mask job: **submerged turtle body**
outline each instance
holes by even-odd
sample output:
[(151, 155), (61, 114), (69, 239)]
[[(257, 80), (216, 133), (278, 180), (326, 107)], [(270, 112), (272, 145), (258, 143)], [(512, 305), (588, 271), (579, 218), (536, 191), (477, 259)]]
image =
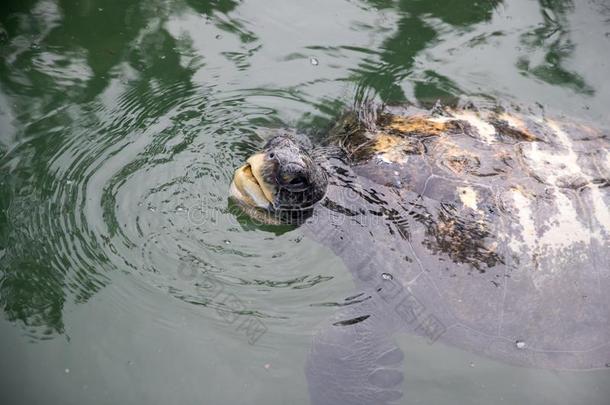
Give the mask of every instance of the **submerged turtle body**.
[(609, 367), (610, 357), (610, 143), (606, 133), (578, 123), (523, 115), (515, 113), (441, 109), (431, 112), (396, 107), (366, 117), (348, 113), (331, 131), (330, 141), (345, 150), (345, 155), (318, 162), (327, 172), (326, 196), (314, 206), (313, 213), (302, 227), (341, 257), (353, 276), (358, 292), (341, 304), (339, 312), (315, 336), (307, 371), (313, 403), (386, 403), (400, 398), (402, 353), (392, 344), (392, 336), (399, 332), (411, 332), (514, 364), (561, 369), (596, 369)]

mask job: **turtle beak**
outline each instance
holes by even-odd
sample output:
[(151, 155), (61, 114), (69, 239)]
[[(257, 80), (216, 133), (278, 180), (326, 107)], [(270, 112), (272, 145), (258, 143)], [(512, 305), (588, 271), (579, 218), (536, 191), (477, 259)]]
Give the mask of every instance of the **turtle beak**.
[(272, 173), (273, 166), (273, 162), (268, 160), (263, 152), (252, 155), (247, 161), (248, 162), (236, 170), (230, 188), (231, 195), (239, 202), (247, 206), (261, 208), (268, 211), (272, 211), (274, 207), (274, 202), (277, 191), (277, 187), (273, 184), (265, 180), (265, 173)]

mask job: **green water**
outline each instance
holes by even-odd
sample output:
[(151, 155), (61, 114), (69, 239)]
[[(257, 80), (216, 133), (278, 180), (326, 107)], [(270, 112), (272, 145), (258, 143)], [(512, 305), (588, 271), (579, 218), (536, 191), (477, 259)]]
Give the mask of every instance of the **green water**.
[[(610, 100), (610, 4), (605, 0), (452, 0), (438, 1), (290, 0), (202, 1), (4, 0), (0, 6), (0, 370), (0, 402), (4, 404), (285, 404), (309, 403), (303, 367), (314, 327), (335, 311), (330, 305), (354, 292), (350, 276), (328, 249), (305, 237), (298, 229), (260, 227), (239, 216), (226, 199), (232, 172), (261, 142), (266, 128), (290, 125), (319, 138), (341, 110), (366, 97), (390, 103), (408, 102), (428, 106), (439, 98), (448, 104), (466, 96), (480, 104), (540, 105), (547, 111), (607, 125)], [(610, 396), (610, 372), (564, 372), (522, 369), (501, 364), (439, 344), (429, 345), (415, 337), (401, 337), (398, 342), (405, 353), (404, 404), (608, 404)]]

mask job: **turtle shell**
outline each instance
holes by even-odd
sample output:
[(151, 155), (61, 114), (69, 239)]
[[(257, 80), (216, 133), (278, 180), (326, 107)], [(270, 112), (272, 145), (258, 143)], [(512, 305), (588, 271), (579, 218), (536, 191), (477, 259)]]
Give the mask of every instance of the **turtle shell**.
[[(313, 236), (340, 254), (366, 300), (339, 313), (321, 332), (337, 345), (375, 344), (400, 331), (409, 331), (519, 365), (565, 369), (605, 369), (610, 362), (610, 147), (607, 132), (573, 121), (532, 116), (516, 112), (443, 109), (434, 113), (403, 108), (380, 111), (371, 126), (348, 114), (332, 131), (332, 140), (348, 150), (349, 160), (330, 159), (329, 170), (333, 171), (327, 197), (307, 225)], [(331, 358), (321, 339), (317, 350)]]

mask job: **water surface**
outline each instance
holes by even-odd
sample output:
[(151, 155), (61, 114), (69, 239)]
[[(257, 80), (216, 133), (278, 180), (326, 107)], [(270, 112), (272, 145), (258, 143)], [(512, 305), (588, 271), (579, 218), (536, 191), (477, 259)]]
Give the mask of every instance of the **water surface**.
[[(232, 171), (261, 144), (270, 127), (296, 127), (318, 140), (342, 110), (363, 99), (430, 106), (439, 98), (446, 103), (468, 98), (480, 105), (512, 103), (607, 126), (610, 101), (610, 7), (605, 0), (457, 0), (453, 1), (275, 0), (218, 1), (33, 0), (3, 2), (0, 6), (0, 274), (0, 398), (4, 404), (204, 403), (260, 404), (309, 403), (303, 368), (313, 328), (334, 311), (332, 305), (353, 292), (350, 276), (330, 250), (305, 237), (298, 229), (259, 226), (241, 215), (227, 200)], [(576, 373), (514, 368), (410, 336), (398, 339), (406, 355), (405, 403), (510, 403), (605, 404), (610, 397), (609, 372)]]

